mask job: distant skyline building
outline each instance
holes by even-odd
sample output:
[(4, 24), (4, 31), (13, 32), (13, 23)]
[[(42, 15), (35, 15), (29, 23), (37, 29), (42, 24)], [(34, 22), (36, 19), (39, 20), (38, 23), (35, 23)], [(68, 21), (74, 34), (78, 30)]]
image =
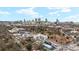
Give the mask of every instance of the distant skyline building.
[(55, 24), (58, 25), (59, 23), (59, 19), (57, 17)]

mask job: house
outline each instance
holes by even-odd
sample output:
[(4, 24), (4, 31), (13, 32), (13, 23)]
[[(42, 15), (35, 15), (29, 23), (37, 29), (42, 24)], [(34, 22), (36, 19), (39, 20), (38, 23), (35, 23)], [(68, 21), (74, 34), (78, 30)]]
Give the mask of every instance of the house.
[(74, 30), (75, 31), (71, 31), (71, 33), (79, 33), (79, 32)]
[(18, 33), (14, 33), (13, 35), (18, 38), (21, 39), (25, 40), (27, 38), (33, 38), (33, 34), (27, 31), (19, 31)]
[(33, 34), (29, 32), (26, 31), (23, 35), (22, 33), (22, 38), (26, 39), (27, 38), (33, 38)]
[(38, 40), (43, 41), (43, 42), (48, 39), (48, 36), (41, 34), (37, 34), (32, 37), (36, 40)]
[(20, 31), (17, 33), (21, 34), (22, 37), (27, 37), (31, 36), (31, 33), (27, 31)]
[(76, 37), (75, 41), (76, 39), (76, 43), (79, 42), (79, 37)]
[(13, 29), (9, 30), (7, 30), (11, 33), (17, 33), (15, 32), (26, 30), (24, 28), (20, 28), (14, 27)]

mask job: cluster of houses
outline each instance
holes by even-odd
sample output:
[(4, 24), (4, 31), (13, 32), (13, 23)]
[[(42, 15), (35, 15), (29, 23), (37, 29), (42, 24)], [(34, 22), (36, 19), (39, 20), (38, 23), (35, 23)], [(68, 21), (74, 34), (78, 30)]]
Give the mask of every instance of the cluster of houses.
[[(15, 42), (19, 43), (21, 40), (29, 40), (26, 38), (31, 38), (36, 41), (40, 41), (44, 44), (41, 45), (45, 48), (43, 49), (50, 50), (79, 50), (79, 44), (78, 46), (79, 42), (79, 31), (76, 29), (79, 29), (79, 28), (76, 28), (69, 26), (73, 24), (72, 23), (70, 24), (71, 23), (67, 24), (69, 23), (66, 24), (65, 22), (63, 26), (61, 22), (60, 25), (58, 20), (55, 24), (56, 25), (48, 26), (48, 27), (52, 29), (55, 27), (55, 28), (59, 28), (57, 29), (62, 33), (63, 33), (64, 36), (62, 37), (63, 36), (60, 37), (56, 35), (53, 37), (54, 39), (52, 39), (60, 42), (65, 42), (66, 44), (66, 41), (70, 41), (69, 40), (73, 42), (69, 43), (71, 44), (65, 45), (58, 44), (52, 41), (49, 41), (49, 40), (48, 36), (40, 33), (35, 34), (29, 31), (27, 31), (23, 28), (14, 27), (13, 29), (9, 30), (8, 30), (11, 34), (12, 32), (12, 34), (15, 38)], [(63, 41), (61, 40), (64, 39)], [(54, 38), (54, 37), (55, 37), (56, 38)]]
[(48, 36), (43, 34), (37, 33), (39, 34), (34, 34), (30, 32), (25, 30), (24, 28), (20, 28), (14, 27), (13, 29), (9, 30), (8, 30), (11, 34), (12, 32), (12, 34), (15, 38), (15, 42), (18, 43), (20, 43), (21, 40), (29, 40), (26, 38), (31, 38), (36, 41), (40, 41), (44, 44), (41, 45), (45, 48), (44, 49), (48, 50), (52, 50), (56, 49), (56, 48), (55, 44), (51, 44), (54, 42), (51, 43), (48, 39)]
[(79, 44), (78, 46), (79, 42), (79, 31), (78, 30), (79, 28), (73, 27), (72, 29), (69, 25), (69, 27), (65, 28), (67, 27), (62, 27), (62, 29), (64, 36), (67, 36), (71, 38), (72, 39), (71, 43), (61, 46), (59, 49), (55, 49), (58, 50), (65, 50), (68, 51), (66, 50), (70, 51), (68, 50), (73, 51), (78, 51), (79, 49)]

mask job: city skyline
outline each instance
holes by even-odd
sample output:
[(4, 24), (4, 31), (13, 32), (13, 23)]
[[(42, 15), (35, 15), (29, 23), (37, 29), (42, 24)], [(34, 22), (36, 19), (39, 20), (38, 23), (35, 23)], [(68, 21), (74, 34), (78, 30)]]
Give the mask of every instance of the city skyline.
[(61, 7), (62, 8), (58, 7), (0, 7), (0, 21), (18, 21), (16, 20), (20, 21), (18, 20), (24, 20), (25, 18), (26, 22), (28, 20), (33, 20), (35, 18), (41, 18), (43, 21), (46, 17), (48, 20), (49, 21), (56, 21), (57, 17), (61, 22), (68, 21), (79, 22), (79, 10), (78, 12), (79, 8), (77, 7), (73, 7), (69, 8)]

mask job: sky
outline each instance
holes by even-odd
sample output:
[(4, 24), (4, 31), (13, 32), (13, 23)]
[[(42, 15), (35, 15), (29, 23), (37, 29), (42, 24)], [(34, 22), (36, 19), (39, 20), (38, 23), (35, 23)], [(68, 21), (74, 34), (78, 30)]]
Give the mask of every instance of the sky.
[(44, 20), (46, 17), (48, 20), (49, 21), (56, 21), (56, 19), (60, 19), (58, 20), (62, 22), (68, 21), (79, 22), (79, 7), (67, 7), (69, 8), (65, 7), (0, 7), (0, 21), (15, 21), (19, 20), (17, 21), (21, 20), (25, 20), (23, 19), (28, 20), (33, 20), (35, 18), (41, 18), (41, 20)]

